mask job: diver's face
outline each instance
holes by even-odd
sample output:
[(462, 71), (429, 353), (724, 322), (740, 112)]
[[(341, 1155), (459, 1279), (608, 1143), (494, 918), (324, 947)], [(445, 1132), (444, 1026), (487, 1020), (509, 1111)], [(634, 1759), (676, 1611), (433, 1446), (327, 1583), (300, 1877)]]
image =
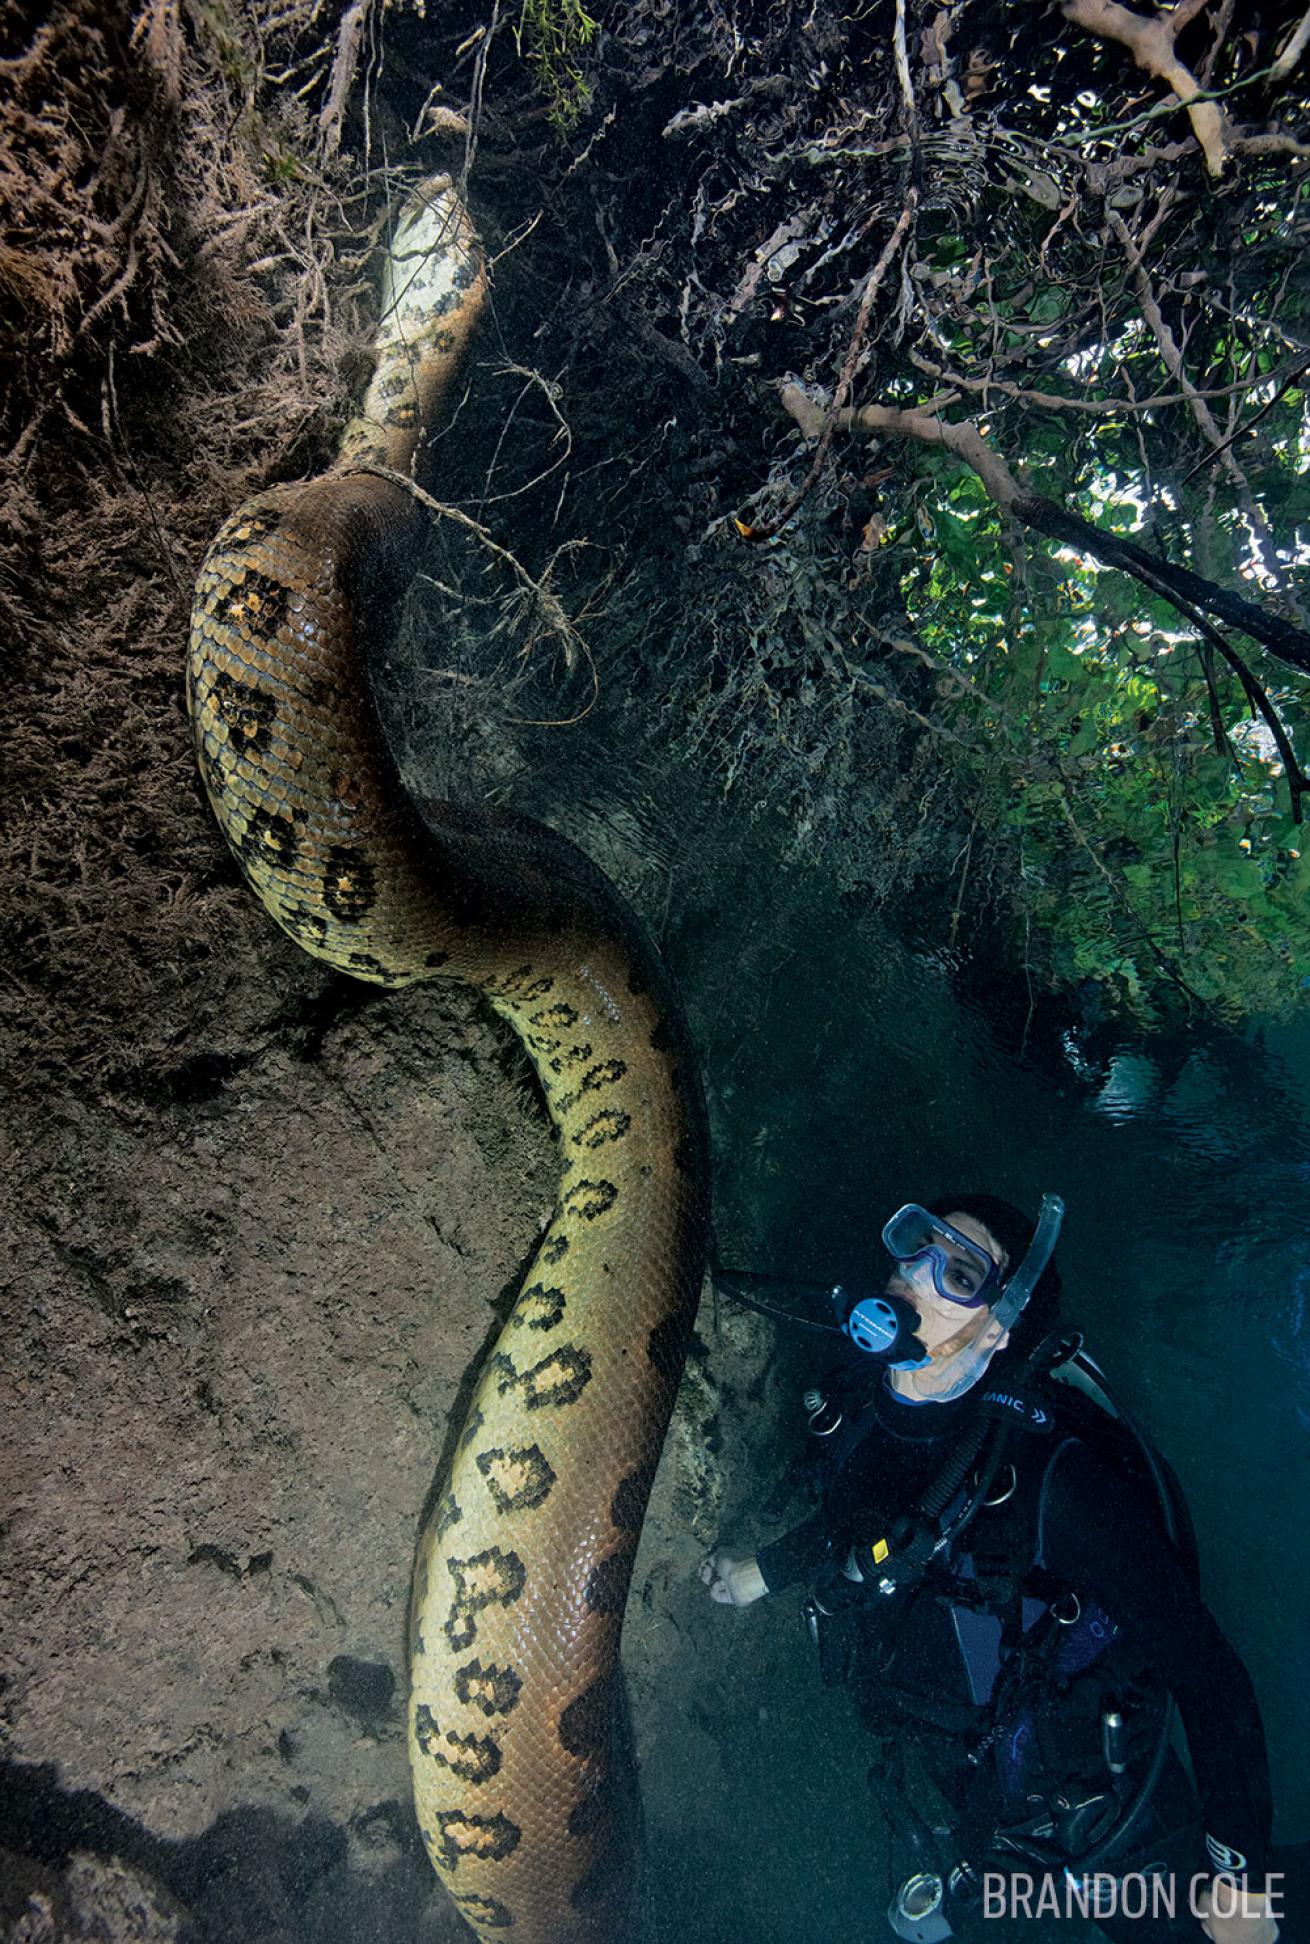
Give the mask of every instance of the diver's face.
[[(930, 1355), (942, 1344), (955, 1338), (960, 1347), (978, 1338), (990, 1322), (990, 1309), (983, 1307), (971, 1311), (941, 1296), (934, 1282), (931, 1262), (927, 1260), (895, 1264), (886, 1291), (903, 1296), (912, 1304), (920, 1320), (918, 1333)], [(997, 1239), (983, 1223), (964, 1212), (952, 1212), (945, 1216), (950, 1225), (978, 1244), (1000, 1265), (1002, 1276), (1008, 1266), (1007, 1255)]]

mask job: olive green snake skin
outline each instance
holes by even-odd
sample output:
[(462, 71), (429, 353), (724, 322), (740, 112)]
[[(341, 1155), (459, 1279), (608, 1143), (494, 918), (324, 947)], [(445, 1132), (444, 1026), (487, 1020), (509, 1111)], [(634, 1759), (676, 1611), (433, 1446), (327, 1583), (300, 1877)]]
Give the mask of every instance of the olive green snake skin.
[(410, 1756), (419, 1826), (432, 1861), (477, 1935), (527, 1944), (613, 1944), (622, 1936), (634, 1848), (628, 1764), (614, 1758), (619, 1639), (633, 1559), (699, 1293), (708, 1221), (708, 1164), (700, 1088), (675, 994), (652, 945), (603, 873), (552, 831), (507, 813), (445, 805), (422, 822), (404, 796), (375, 715), (362, 663), (365, 638), (385, 629), (417, 561), (427, 517), (411, 494), (367, 466), (407, 471), (485, 300), (486, 278), (477, 237), (444, 178), (418, 190), (401, 214), (387, 261), (376, 374), (333, 470), (311, 482), (261, 491), (219, 532), (200, 573), (192, 617), (187, 697), (207, 796), (246, 878), (274, 920), (309, 952), (358, 977), (394, 988), (439, 976), (475, 986), (514, 1027), (534, 1062), (558, 1133), (559, 1199), (514, 1309), (481, 1373), (452, 1468), (419, 1541), (411, 1613)]

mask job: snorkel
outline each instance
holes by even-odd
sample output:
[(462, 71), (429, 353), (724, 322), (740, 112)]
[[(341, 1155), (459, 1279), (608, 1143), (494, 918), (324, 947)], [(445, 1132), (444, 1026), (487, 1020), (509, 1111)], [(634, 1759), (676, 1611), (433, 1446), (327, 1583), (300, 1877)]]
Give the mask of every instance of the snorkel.
[(966, 1334), (968, 1327), (939, 1347), (931, 1360), (949, 1370), (949, 1379), (939, 1388), (934, 1387), (922, 1400), (937, 1403), (949, 1402), (966, 1392), (984, 1375), (994, 1355), (1030, 1299), (1054, 1252), (1066, 1208), (1061, 1197), (1049, 1192), (1043, 1195), (1036, 1229), (1021, 1264), (1005, 1284), (981, 1334), (970, 1342)]

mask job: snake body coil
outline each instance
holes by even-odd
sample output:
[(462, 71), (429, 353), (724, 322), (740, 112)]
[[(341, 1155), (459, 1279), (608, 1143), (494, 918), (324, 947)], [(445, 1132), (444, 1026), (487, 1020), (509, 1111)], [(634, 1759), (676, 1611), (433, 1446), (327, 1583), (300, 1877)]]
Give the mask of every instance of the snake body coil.
[(554, 832), (506, 813), (445, 807), (423, 823), (404, 797), (368, 692), (361, 649), (366, 633), (383, 628), (415, 565), (425, 517), (401, 486), (351, 464), (406, 468), (458, 361), (486, 293), (480, 251), (467, 217), (445, 180), (426, 185), (407, 205), (390, 248), (375, 376), (335, 469), (313, 482), (258, 493), (220, 532), (202, 568), (193, 609), (187, 692), (200, 767), (211, 804), (246, 877), (274, 920), (308, 951), (358, 977), (394, 987), (445, 976), (476, 986), (515, 1028), (534, 1062), (559, 1135), (560, 1196), (513, 1312), (482, 1372), (450, 1475), (420, 1539), (411, 1612), (410, 1754), (419, 1822), (431, 1859), (478, 1936), (541, 1944), (611, 1944), (619, 1935), (634, 1844), (625, 1809), (627, 1764), (613, 1760), (619, 1633), (637, 1541), (699, 1294), (708, 1212), (706, 1137), (698, 1082), (673, 988), (644, 932), (602, 873)]

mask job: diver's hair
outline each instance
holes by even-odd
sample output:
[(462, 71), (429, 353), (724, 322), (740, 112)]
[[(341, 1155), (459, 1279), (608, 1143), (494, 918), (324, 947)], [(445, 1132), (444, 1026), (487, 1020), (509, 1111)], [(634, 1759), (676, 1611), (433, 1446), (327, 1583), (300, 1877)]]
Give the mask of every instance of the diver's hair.
[[(1003, 1246), (1007, 1259), (1004, 1275), (1012, 1275), (1021, 1264), (1035, 1235), (1036, 1223), (1012, 1202), (986, 1193), (963, 1193), (937, 1197), (927, 1205), (929, 1212), (946, 1219), (954, 1212), (965, 1213), (984, 1225)], [(1062, 1291), (1060, 1274), (1054, 1256), (1043, 1272), (1014, 1328), (1007, 1354), (1017, 1347), (1032, 1346), (1056, 1324)]]

